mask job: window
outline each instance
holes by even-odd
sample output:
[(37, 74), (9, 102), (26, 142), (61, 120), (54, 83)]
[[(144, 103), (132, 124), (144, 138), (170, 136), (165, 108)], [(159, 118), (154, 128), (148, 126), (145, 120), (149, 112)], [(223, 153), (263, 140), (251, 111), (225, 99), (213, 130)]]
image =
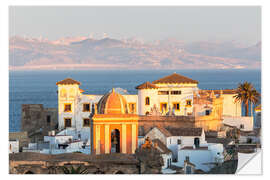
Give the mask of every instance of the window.
[(90, 127), (90, 119), (89, 118), (85, 118), (84, 120), (83, 118), (83, 126), (86, 127)]
[(191, 102), (193, 101), (189, 100), (186, 100), (186, 106), (191, 106)]
[(147, 97), (145, 99), (145, 105), (150, 105), (150, 99), (151, 98)]
[(50, 124), (51, 120), (51, 116), (49, 115), (47, 115), (46, 120), (47, 120), (47, 124)]
[(83, 105), (83, 112), (90, 112), (90, 103), (86, 103), (84, 104)]
[(146, 115), (149, 115), (150, 113), (148, 111), (144, 114)]
[(131, 114), (132, 112), (132, 114), (136, 113), (136, 104), (134, 103), (129, 103), (129, 110)]
[(181, 144), (181, 140), (179, 138), (177, 141), (177, 144)]
[(158, 95), (168, 95), (169, 93), (169, 91), (158, 91)]
[(191, 166), (186, 166), (186, 174), (191, 174)]
[(171, 94), (174, 95), (181, 95), (181, 91), (171, 91)]
[(65, 118), (65, 121), (64, 122), (65, 128), (70, 127), (71, 127), (71, 118)]
[(171, 143), (171, 137), (170, 139), (170, 145)]
[(64, 112), (71, 112), (71, 104), (65, 104), (64, 107)]
[(167, 111), (167, 103), (160, 103), (160, 109), (161, 113), (163, 110)]
[(180, 104), (178, 103), (173, 103), (173, 108), (177, 111), (181, 110), (180, 109)]
[(240, 129), (244, 129), (244, 124), (241, 124), (240, 127)]
[(210, 110), (206, 110), (205, 113), (206, 116), (210, 115)]

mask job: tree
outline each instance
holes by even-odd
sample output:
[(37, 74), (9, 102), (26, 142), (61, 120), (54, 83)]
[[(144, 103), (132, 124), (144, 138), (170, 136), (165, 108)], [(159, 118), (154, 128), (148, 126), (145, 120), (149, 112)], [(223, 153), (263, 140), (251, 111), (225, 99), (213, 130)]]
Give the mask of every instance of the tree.
[(245, 112), (245, 116), (248, 116), (249, 112), (249, 103), (256, 104), (258, 103), (260, 96), (260, 95), (251, 83), (247, 82), (241, 83), (238, 86), (238, 88), (236, 90), (237, 95), (234, 96), (235, 100), (235, 102), (242, 102), (245, 106), (246, 111)]
[(81, 170), (81, 166), (77, 167), (79, 168), (74, 168), (72, 165), (70, 169), (64, 166), (63, 165), (62, 169), (65, 175), (66, 174), (87, 174), (88, 173), (87, 169), (85, 169)]

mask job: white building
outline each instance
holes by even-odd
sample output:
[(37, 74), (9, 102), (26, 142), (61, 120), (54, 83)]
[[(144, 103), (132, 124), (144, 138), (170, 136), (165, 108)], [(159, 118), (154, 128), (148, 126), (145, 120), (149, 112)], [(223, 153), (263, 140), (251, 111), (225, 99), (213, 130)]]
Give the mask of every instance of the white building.
[[(128, 104), (128, 112), (141, 115), (150, 114), (153, 109), (155, 108), (159, 109), (160, 113), (164, 115), (171, 109), (175, 115), (192, 115), (193, 111), (193, 92), (198, 90), (197, 83), (199, 82), (175, 73), (171, 75), (152, 82), (153, 83), (147, 82), (136, 87), (138, 90), (138, 95), (123, 95)], [(71, 127), (75, 128), (79, 131), (89, 128), (89, 124), (90, 122), (89, 117), (96, 104), (98, 103), (102, 96), (103, 95), (91, 95), (83, 94), (83, 90), (79, 88), (80, 82), (77, 81), (70, 78), (57, 82), (58, 88), (58, 108), (59, 128), (60, 130)]]
[(224, 149), (222, 144), (212, 143), (208, 143), (205, 139), (205, 134), (203, 128), (176, 128), (166, 129), (162, 127), (155, 127), (149, 131), (145, 136), (145, 138), (149, 138), (151, 140), (155, 139), (159, 139), (163, 143), (172, 151), (172, 157), (174, 161), (178, 161), (173, 164), (180, 167), (184, 167), (184, 162), (185, 164), (186, 157), (189, 157), (189, 162), (195, 165), (194, 166), (195, 170), (202, 170), (206, 172), (210, 170), (213, 166), (213, 164), (218, 163), (222, 163), (224, 158), (223, 153)]
[(193, 164), (195, 165), (195, 169), (200, 170), (198, 169), (205, 171), (203, 172), (208, 172), (209, 170), (215, 166), (220, 163), (223, 163), (224, 159), (223, 153), (224, 149), (222, 144), (211, 143), (207, 143), (198, 147), (192, 146), (186, 146), (182, 148), (179, 149), (178, 154), (178, 161), (175, 165), (179, 166), (180, 167), (184, 167), (184, 162), (185, 164), (186, 157), (189, 157), (189, 161)]
[[(138, 94), (131, 95), (127, 94), (121, 95), (126, 99), (128, 113), (142, 115), (167, 115), (165, 114), (184, 116), (195, 116), (194, 108), (193, 101), (194, 103), (193, 95), (199, 91), (198, 86), (198, 81), (189, 78), (175, 73), (154, 81), (144, 83), (136, 87)], [(83, 94), (84, 90), (79, 87), (81, 83), (70, 78), (68, 78), (56, 83), (58, 87), (58, 129), (61, 131), (57, 135), (73, 136), (73, 140), (79, 140), (85, 143), (90, 141), (90, 115), (97, 110), (97, 105), (103, 96), (104, 95)], [(176, 141), (180, 141), (184, 143), (194, 143), (194, 138), (199, 138), (200, 143), (204, 143), (203, 135), (205, 133), (202, 131), (201, 135), (188, 138), (188, 137), (177, 135), (166, 138), (166, 142), (161, 141), (166, 144), (167, 147), (172, 150), (174, 159), (178, 159), (177, 147), (175, 143)], [(231, 106), (234, 94), (228, 94), (224, 99), (224, 110), (223, 114), (234, 116), (241, 114), (241, 106), (235, 105), (236, 106)]]
[(223, 124), (226, 125), (232, 126), (237, 128), (241, 130), (242, 131), (253, 131), (254, 127), (253, 128), (254, 123), (253, 120), (253, 116), (223, 116)]
[[(183, 116), (194, 115), (193, 97), (194, 93), (197, 94), (199, 90), (198, 85), (198, 81), (189, 78), (175, 73), (152, 82), (146, 82), (136, 87), (138, 94), (131, 95), (123, 94), (123, 96), (127, 102), (128, 106), (128, 113), (132, 113), (140, 115), (154, 114), (157, 109), (159, 115), (165, 115), (169, 113)], [(59, 130), (60, 130), (72, 127), (79, 131), (88, 131), (90, 122), (89, 117), (94, 108), (102, 97), (102, 95), (84, 94), (82, 89), (79, 86), (81, 83), (68, 77), (67, 79), (57, 82), (58, 90), (58, 112)], [(237, 117), (241, 116), (241, 104), (235, 103), (233, 96), (236, 94), (231, 90), (225, 90), (223, 96), (224, 97), (223, 104), (223, 116)]]
[(145, 138), (147, 138), (147, 137), (151, 140), (155, 139), (159, 139), (162, 143), (166, 145), (172, 152), (174, 162), (178, 160), (178, 153), (179, 149), (188, 146), (203, 145), (207, 143), (205, 140), (205, 134), (203, 129), (201, 128), (176, 128), (166, 129), (162, 127), (155, 127), (152, 129), (147, 133), (146, 132)]

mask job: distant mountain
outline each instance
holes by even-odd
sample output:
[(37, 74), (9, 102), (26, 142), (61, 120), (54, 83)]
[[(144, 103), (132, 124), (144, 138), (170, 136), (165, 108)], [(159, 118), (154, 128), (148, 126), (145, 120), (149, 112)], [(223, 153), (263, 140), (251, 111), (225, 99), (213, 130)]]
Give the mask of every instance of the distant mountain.
[(82, 69), (172, 69), (217, 69), (240, 68), (260, 68), (261, 54), (261, 43), (259, 42), (252, 46), (247, 46), (234, 42), (203, 42), (185, 43), (181, 41), (173, 39), (168, 39), (151, 43), (145, 43), (140, 40), (136, 41), (135, 39), (129, 40), (119, 40), (110, 38), (98, 39), (83, 37), (74, 37), (62, 38), (55, 41), (50, 41), (42, 38), (36, 39), (16, 36), (10, 38), (9, 51), (9, 61), (10, 69)]

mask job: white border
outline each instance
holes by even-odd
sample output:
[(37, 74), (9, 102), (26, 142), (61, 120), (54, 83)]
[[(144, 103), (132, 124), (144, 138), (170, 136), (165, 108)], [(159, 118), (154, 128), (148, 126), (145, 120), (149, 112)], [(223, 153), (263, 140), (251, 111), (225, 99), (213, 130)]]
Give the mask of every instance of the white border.
[[(1, 161), (2, 159), (1, 168), (1, 172), (2, 178), (31, 178), (46, 178), (46, 176), (26, 176), (8, 175), (8, 158), (7, 154), (8, 152), (7, 148), (8, 132), (8, 113), (9, 109), (8, 102), (8, 33), (8, 6), (11, 5), (67, 5), (115, 5), (137, 5), (141, 6), (148, 5), (158, 5), (163, 6), (174, 5), (189, 6), (187, 5), (219, 6), (223, 5), (228, 6), (255, 6), (262, 5), (262, 57), (263, 61), (262, 66), (262, 94), (263, 114), (262, 118), (263, 120), (262, 124), (265, 129), (262, 134), (263, 138), (267, 140), (269, 136), (269, 130), (266, 129), (270, 127), (270, 118), (267, 112), (269, 97), (269, 85), (268, 80), (270, 76), (269, 69), (268, 71), (270, 60), (269, 53), (270, 45), (269, 41), (270, 39), (269, 35), (270, 31), (269, 24), (270, 10), (268, 1), (252, 0), (218, 0), (181, 0), (181, 2), (170, 0), (163, 1), (159, 0), (153, 0), (149, 1), (143, 0), (128, 0), (130, 1), (122, 0), (94, 0), (90, 1), (80, 0), (38, 0), (40, 1), (32, 0), (24, 0), (26, 1), (18, 0), (1, 0), (0, 13), (1, 22), (0, 29), (1, 34), (0, 39), (1, 47), (0, 45), (1, 53), (0, 66), (1, 94), (0, 92), (1, 105), (0, 109), (1, 115), (1, 137), (4, 137), (0, 147)], [(149, 176), (117, 176), (120, 179), (132, 178), (192, 178), (196, 179), (201, 178), (213, 179), (220, 178), (243, 178), (247, 179), (252, 178), (265, 178), (269, 171), (267, 167), (270, 159), (267, 151), (263, 155), (266, 162), (264, 169), (264, 176), (242, 176), (230, 175), (222, 176), (218, 175), (188, 176), (157, 176), (153, 175)], [(114, 178), (115, 176), (95, 176), (79, 176), (79, 178)], [(263, 149), (268, 149), (268, 142), (263, 141)], [(62, 176), (69, 179), (70, 178), (75, 178), (71, 176)], [(54, 176), (51, 178), (61, 178), (59, 176)]]

